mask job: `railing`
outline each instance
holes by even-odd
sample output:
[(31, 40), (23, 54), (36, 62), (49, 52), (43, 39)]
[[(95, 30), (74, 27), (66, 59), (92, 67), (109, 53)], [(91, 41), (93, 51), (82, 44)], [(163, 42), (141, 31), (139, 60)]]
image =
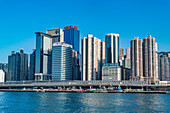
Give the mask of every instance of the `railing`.
[(26, 84), (35, 85), (146, 85), (148, 84), (144, 81), (105, 81), (97, 80), (95, 81), (20, 81), (10, 82), (0, 83), (0, 85), (13, 85), (11, 84), (15, 85), (13, 84), (17, 85), (21, 85), (25, 84), (26, 86)]

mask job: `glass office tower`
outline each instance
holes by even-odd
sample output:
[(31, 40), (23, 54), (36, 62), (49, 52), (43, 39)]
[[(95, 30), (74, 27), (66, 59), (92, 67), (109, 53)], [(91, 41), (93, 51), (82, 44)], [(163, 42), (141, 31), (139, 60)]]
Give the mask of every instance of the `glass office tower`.
[(54, 28), (56, 29), (48, 29), (46, 32), (46, 34), (51, 35), (52, 40), (52, 44), (56, 42), (63, 42), (64, 40), (64, 33), (63, 29), (59, 28)]
[[(76, 29), (78, 28), (75, 26), (67, 26), (63, 29), (65, 29), (64, 32), (64, 42), (70, 45), (72, 45), (72, 49), (76, 52), (77, 52), (77, 61), (73, 63), (75, 64), (72, 65), (77, 65), (78, 71), (79, 75), (78, 73), (79, 76), (77, 77), (76, 78), (78, 78), (73, 80), (80, 80), (81, 76), (80, 78), (81, 73), (80, 75), (80, 60), (79, 62), (80, 56), (80, 31)], [(76, 77), (74, 77), (72, 77), (74, 78)]]
[[(79, 53), (80, 51), (80, 31), (76, 29), (78, 28), (75, 26), (67, 26), (63, 29), (65, 29), (64, 32), (64, 42), (68, 44), (72, 45), (73, 49)], [(79, 59), (79, 56), (78, 57)]]
[(52, 55), (52, 80), (55, 81), (71, 80), (72, 80), (73, 73), (72, 66), (73, 66), (72, 63), (72, 46), (63, 42), (58, 42), (53, 44)]
[(106, 34), (105, 37), (105, 63), (119, 63), (119, 34), (115, 34), (111, 33), (110, 34)]
[(105, 37), (105, 62), (102, 67), (102, 80), (113, 80), (120, 81), (121, 79), (121, 68), (119, 62), (119, 34), (115, 34), (111, 33), (110, 34), (106, 34)]
[(45, 34), (46, 33), (36, 32), (36, 56), (35, 71), (35, 80), (47, 80), (51, 79), (50, 77), (52, 65), (51, 66), (52, 62), (52, 40), (51, 35)]

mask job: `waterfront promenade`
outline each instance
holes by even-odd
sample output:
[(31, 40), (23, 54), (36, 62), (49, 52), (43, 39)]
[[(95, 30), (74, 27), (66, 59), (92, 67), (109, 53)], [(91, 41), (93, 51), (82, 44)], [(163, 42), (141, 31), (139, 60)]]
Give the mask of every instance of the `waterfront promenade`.
[(53, 81), (28, 81), (12, 82), (8, 82), (0, 83), (0, 89), (4, 89), (21, 88), (33, 88), (37, 87), (48, 88), (73, 88), (71, 87), (80, 88), (102, 88), (115, 87), (117, 88), (119, 86), (124, 89), (130, 88), (141, 89), (146, 89), (152, 87), (161, 87), (166, 88), (170, 87), (170, 84), (148, 84), (144, 81), (102, 81), (98, 80), (100, 81), (65, 81), (61, 82)]

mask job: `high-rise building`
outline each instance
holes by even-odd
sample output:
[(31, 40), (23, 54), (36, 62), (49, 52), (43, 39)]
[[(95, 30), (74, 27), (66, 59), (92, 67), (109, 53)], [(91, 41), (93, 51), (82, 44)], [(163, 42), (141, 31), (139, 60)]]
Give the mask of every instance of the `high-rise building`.
[[(7, 74), (8, 74), (8, 64), (7, 63), (0, 63), (0, 69), (2, 69), (5, 72), (5, 77), (7, 77)], [(6, 78), (5, 78), (6, 79)]]
[(30, 54), (30, 64), (29, 73), (28, 80), (35, 80), (35, 65), (36, 53), (36, 49), (34, 49), (32, 54)]
[(105, 62), (105, 42), (101, 42), (101, 62), (100, 67), (101, 65), (100, 70), (101, 75), (100, 80), (102, 80), (102, 66)]
[(75, 26), (67, 26), (63, 29), (65, 29), (64, 32), (64, 42), (68, 44), (72, 45), (73, 49), (74, 50), (78, 52), (79, 54), (80, 50), (80, 31), (76, 29), (78, 28)]
[(45, 32), (47, 33), (38, 32), (34, 33), (36, 34), (36, 52), (35, 73), (35, 80), (49, 80), (51, 79), (52, 67), (52, 44), (56, 42), (63, 42), (64, 40), (64, 34), (63, 29), (59, 28), (54, 28), (56, 29), (49, 29)]
[(101, 42), (101, 60), (102, 62), (101, 61), (102, 64), (105, 63), (105, 42)]
[(156, 79), (156, 49), (155, 42), (155, 38), (151, 37), (151, 35), (147, 35), (147, 37), (143, 39), (143, 77), (145, 77), (141, 80), (144, 80), (148, 83), (154, 83)]
[(131, 50), (130, 48), (131, 52), (130, 51), (131, 55), (131, 70), (132, 78), (137, 80), (142, 77), (143, 77), (143, 62), (142, 53), (143, 55), (142, 49), (142, 45), (143, 41), (141, 39), (137, 39), (140, 37), (133, 37), (135, 38), (131, 40)]
[(119, 34), (115, 34), (111, 33), (110, 34), (106, 34), (105, 37), (105, 63), (103, 63), (102, 68), (102, 80), (113, 80), (120, 81), (121, 79), (121, 68), (119, 62)]
[(170, 53), (166, 52), (159, 52), (158, 55), (158, 60), (159, 64), (158, 65), (159, 69), (159, 73), (158, 76), (159, 74), (159, 79), (162, 81), (170, 81), (170, 57), (168, 57), (168, 54)]
[(1, 68), (0, 71), (0, 82), (5, 82), (5, 73)]
[(162, 55), (160, 58), (160, 80), (163, 81), (170, 81), (170, 76), (169, 69), (170, 71), (169, 62), (170, 64), (169, 60), (170, 58), (166, 57), (168, 56)]
[(155, 78), (158, 79), (159, 79), (159, 55), (156, 51), (156, 63), (155, 61), (156, 65), (156, 71)]
[(35, 62), (36, 60), (35, 67), (35, 80), (47, 80), (51, 79), (51, 75), (52, 57), (51, 53), (52, 51), (52, 40), (51, 35), (46, 34), (41, 32), (36, 32), (36, 58)]
[(8, 69), (8, 64), (6, 63), (0, 63), (0, 69), (4, 70), (7, 69)]
[(125, 58), (124, 61), (124, 67), (130, 69), (131, 69), (131, 60), (127, 58)]
[(123, 57), (124, 59), (124, 49), (123, 48), (119, 48), (119, 59), (120, 61)]
[(73, 78), (71, 79), (76, 80), (80, 80), (81, 79), (80, 72), (80, 66), (77, 61), (77, 51), (72, 50), (72, 69), (73, 71), (72, 76)]
[(81, 50), (82, 48), (81, 53), (82, 51), (81, 56), (81, 78), (83, 81), (88, 80), (88, 81), (95, 80), (101, 80), (101, 72), (102, 62), (102, 58), (104, 61), (104, 57), (102, 57), (104, 52), (104, 50), (100, 50), (104, 48), (104, 43), (101, 43), (101, 40), (95, 37), (92, 36), (94, 35), (88, 34), (87, 37), (82, 38), (81, 41), (82, 42), (81, 45), (81, 47), (82, 45)]
[(73, 67), (72, 63), (73, 65), (72, 60), (73, 62), (72, 57), (72, 46), (63, 42), (57, 42), (59, 43), (55, 43), (53, 44), (52, 55), (52, 80), (55, 81), (71, 80), (72, 80), (73, 76), (73, 70), (72, 65)]
[(76, 66), (77, 71), (78, 71), (80, 72), (75, 72), (80, 74), (76, 75), (78, 74), (75, 75), (78, 77), (73, 76), (73, 79), (76, 80), (80, 80), (81, 76), (80, 71), (80, 31), (78, 30), (76, 26), (68, 26), (64, 27), (64, 42), (70, 45), (72, 45), (72, 49), (73, 49), (75, 53), (76, 51), (77, 62), (75, 59), (73, 63), (74, 67)]
[(122, 75), (121, 73), (122, 77), (121, 80), (130, 80), (131, 78), (131, 69), (123, 67), (122, 70)]
[(157, 61), (158, 55), (157, 57), (156, 51), (155, 38), (151, 37), (151, 35), (147, 35), (147, 37), (143, 39), (143, 42), (137, 38), (139, 37), (133, 37), (135, 38), (131, 40), (131, 63), (132, 75), (132, 79), (135, 78), (135, 80), (139, 80), (139, 77), (141, 81), (145, 81), (150, 84), (153, 83), (155, 83), (155, 81), (158, 81), (158, 66), (158, 59)]
[(106, 34), (105, 37), (105, 63), (118, 63), (119, 61), (119, 34), (115, 34), (111, 33), (110, 34)]
[(28, 54), (25, 54), (23, 50), (24, 49), (21, 49), (19, 54), (18, 52), (16, 53), (15, 54), (14, 50), (10, 56), (8, 56), (8, 72), (7, 81), (15, 81), (28, 80)]
[(46, 34), (51, 35), (52, 40), (52, 44), (56, 42), (64, 42), (64, 33), (63, 29), (59, 28), (54, 28), (56, 29), (48, 29), (46, 32)]
[(126, 51), (126, 58), (130, 59), (131, 58), (130, 53), (130, 48), (127, 48)]

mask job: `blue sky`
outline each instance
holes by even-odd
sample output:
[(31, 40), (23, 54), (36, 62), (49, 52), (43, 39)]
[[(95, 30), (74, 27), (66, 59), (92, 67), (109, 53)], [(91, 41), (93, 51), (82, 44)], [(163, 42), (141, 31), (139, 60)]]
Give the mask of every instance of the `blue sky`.
[(138, 36), (141, 40), (149, 34), (156, 38), (156, 42), (158, 42), (158, 51), (170, 51), (170, 0), (103, 0), (64, 0), (0, 0), (0, 40), (0, 62), (8, 62), (8, 55), (10, 55), (11, 51), (19, 51), (20, 48), (24, 48), (26, 53), (31, 53), (33, 48), (35, 48), (35, 32), (44, 32), (48, 29), (55, 28), (63, 28), (68, 25), (73, 25), (77, 26), (81, 33), (81, 38), (85, 36), (90, 33), (104, 41), (105, 34), (110, 33), (118, 33), (120, 36), (120, 47), (125, 49), (130, 47), (130, 41), (132, 38)]

